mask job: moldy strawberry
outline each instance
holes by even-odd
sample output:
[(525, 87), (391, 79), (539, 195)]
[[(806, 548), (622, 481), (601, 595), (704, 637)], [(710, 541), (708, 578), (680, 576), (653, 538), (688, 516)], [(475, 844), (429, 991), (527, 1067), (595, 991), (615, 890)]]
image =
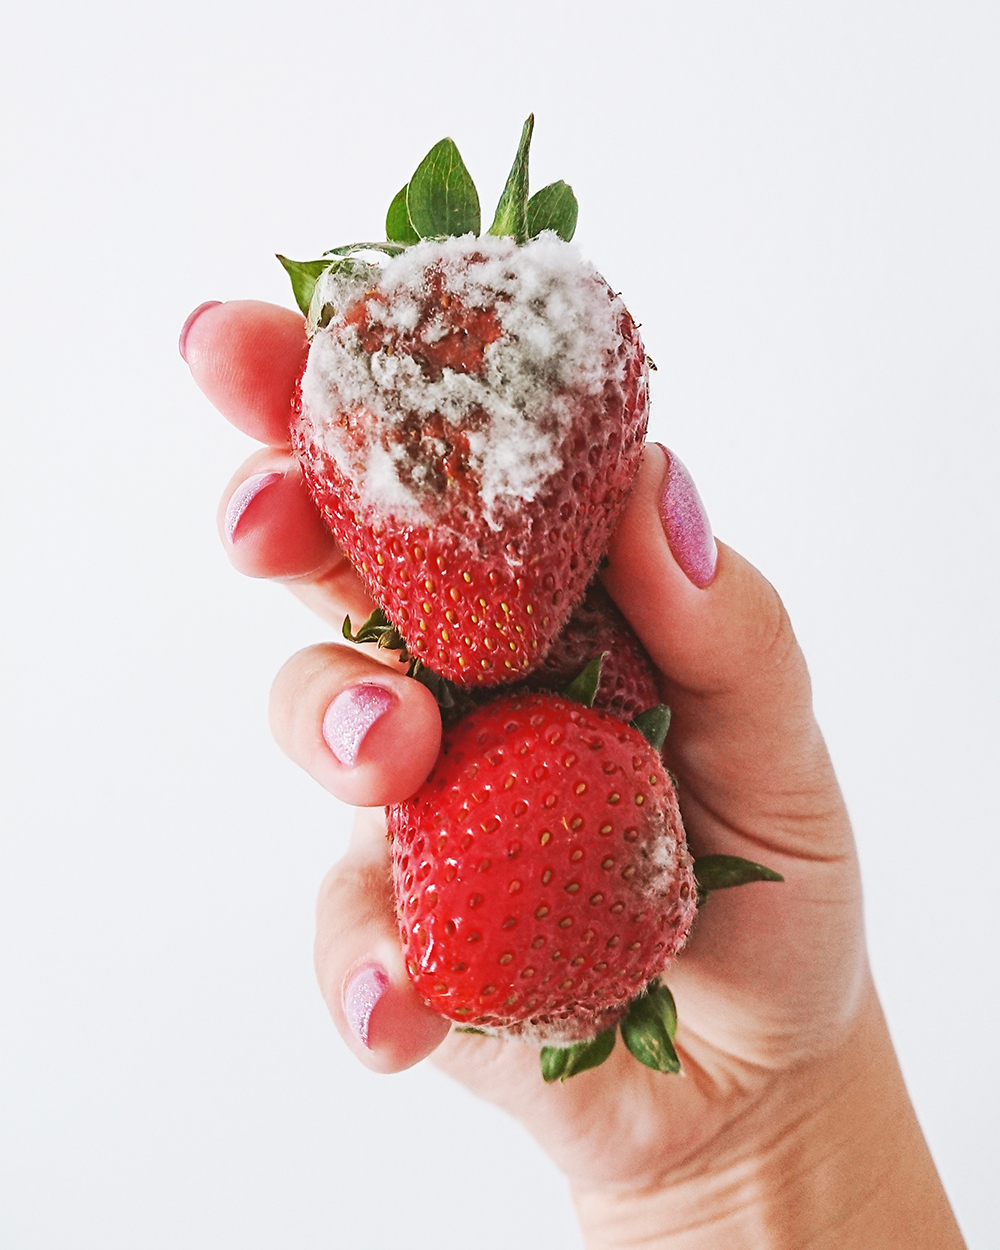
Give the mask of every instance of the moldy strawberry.
[(293, 418), (293, 443), (314, 499), (336, 538), (413, 657), (459, 685), (490, 687), (515, 681), (535, 670), (594, 575), (638, 468), (647, 421), (647, 362), (636, 327), (622, 301), (570, 243), (576, 220), (576, 200), (566, 183), (554, 183), (528, 199), (529, 118), (493, 224), (481, 237), (478, 194), (451, 139), (434, 147), (389, 209), (386, 242), (338, 249), (320, 262), (284, 262), (307, 318), (310, 346)]

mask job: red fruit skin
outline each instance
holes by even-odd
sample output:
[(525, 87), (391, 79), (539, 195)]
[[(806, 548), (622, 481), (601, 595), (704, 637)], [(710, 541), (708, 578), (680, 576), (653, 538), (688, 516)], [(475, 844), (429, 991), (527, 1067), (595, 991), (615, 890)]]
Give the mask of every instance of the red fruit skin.
[(470, 714), (445, 734), (438, 763), (425, 784), (410, 800), (387, 809), (398, 915), (408, 972), (421, 997), (439, 1013), (461, 1024), (542, 1040), (566, 1042), (594, 1036), (621, 1017), (629, 1002), (673, 958), (684, 943), (696, 910), (696, 885), (673, 787), (657, 753), (638, 732), (605, 714), (547, 693), (504, 696)]
[[(450, 431), (442, 416), (416, 417), (391, 439), (405, 442), (432, 485), (436, 512), (432, 525), (403, 523), (362, 502), (352, 482), (343, 475), (302, 418), (301, 390), (296, 389), (291, 438), (314, 502), (369, 592), (403, 636), (412, 655), (460, 686), (494, 686), (518, 680), (539, 664), (596, 570), (625, 502), (640, 461), (648, 417), (648, 367), (639, 334), (628, 312), (621, 308), (619, 346), (601, 395), (577, 395), (575, 416), (562, 445), (563, 468), (532, 501), (519, 500), (497, 529), (483, 523), (476, 482), (466, 470), (464, 434)], [(460, 375), (484, 371), (484, 353), (500, 331), (488, 309), (469, 310), (447, 295), (425, 305), (421, 327), (404, 334), (392, 324), (391, 307), (367, 294), (345, 313), (344, 324), (359, 332), (365, 352), (391, 348), (394, 355), (412, 355), (429, 378), (440, 378), (447, 368)], [(346, 441), (360, 425), (369, 437), (373, 417), (364, 411), (335, 414)], [(434, 323), (434, 334), (421, 337), (423, 325)]]
[(528, 689), (561, 691), (597, 656), (605, 654), (600, 682), (593, 706), (627, 722), (660, 702), (656, 671), (641, 642), (600, 582), (595, 581), (589, 586), (584, 599), (573, 611), (563, 629), (546, 654), (542, 663), (524, 683)]

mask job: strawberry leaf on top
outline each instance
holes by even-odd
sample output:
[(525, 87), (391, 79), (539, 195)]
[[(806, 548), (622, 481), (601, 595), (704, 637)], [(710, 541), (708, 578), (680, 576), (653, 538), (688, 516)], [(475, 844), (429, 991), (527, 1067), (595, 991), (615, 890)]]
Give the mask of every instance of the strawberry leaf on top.
[(445, 138), (433, 147), (417, 168), (406, 189), (406, 207), (410, 223), (420, 238), (460, 236), (470, 232), (479, 236), (481, 222), (479, 198), (473, 181), (452, 138)]
[(404, 186), (395, 196), (388, 210), (386, 220), (386, 236), (388, 240), (408, 245), (419, 242), (419, 236), (413, 227), (408, 214), (406, 201), (407, 187)]
[(277, 258), (289, 276), (297, 305), (303, 314), (308, 314), (314, 288), (319, 277), (330, 265), (330, 259), (324, 259), (302, 262), (294, 261), (278, 253)]
[(533, 113), (524, 123), (518, 149), (497, 208), (494, 220), (489, 230), (490, 234), (496, 236), (511, 236), (519, 243), (527, 242), (528, 235), (528, 168), (529, 150), (534, 122)]
[(564, 181), (560, 180), (546, 186), (530, 198), (527, 207), (527, 236), (533, 238), (545, 230), (552, 230), (565, 241), (570, 241), (575, 233), (578, 216), (578, 203), (571, 187)]

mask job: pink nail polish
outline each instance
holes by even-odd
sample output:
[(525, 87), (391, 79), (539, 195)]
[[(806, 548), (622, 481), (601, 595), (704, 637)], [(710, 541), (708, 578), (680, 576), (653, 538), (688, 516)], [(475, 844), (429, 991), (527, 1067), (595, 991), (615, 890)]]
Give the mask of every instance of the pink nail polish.
[(186, 342), (190, 331), (195, 322), (206, 310), (220, 305), (223, 301), (206, 301), (193, 310), (187, 318), (181, 330), (178, 343), (179, 352), (183, 360), (187, 363), (186, 350)]
[(230, 543), (234, 542), (237, 529), (243, 516), (253, 499), (264, 489), (284, 477), (281, 472), (271, 471), (254, 475), (244, 481), (234, 493), (227, 506), (224, 525), (226, 534)]
[(384, 968), (376, 964), (368, 964), (357, 970), (346, 984), (343, 993), (343, 1005), (348, 1024), (354, 1033), (367, 1048), (371, 1048), (369, 1037), (371, 1016), (376, 1006), (388, 988), (390, 983)]
[(696, 487), (687, 470), (678, 457), (664, 447), (668, 461), (667, 478), (659, 506), (661, 519), (674, 558), (690, 581), (699, 588), (706, 588), (713, 579), (716, 570), (717, 550), (709, 519)]
[(340, 693), (329, 706), (324, 717), (322, 730), (324, 739), (332, 752), (340, 762), (350, 767), (355, 765), (364, 738), (376, 721), (389, 710), (395, 701), (394, 696), (386, 689), (378, 685), (363, 684), (348, 688)]

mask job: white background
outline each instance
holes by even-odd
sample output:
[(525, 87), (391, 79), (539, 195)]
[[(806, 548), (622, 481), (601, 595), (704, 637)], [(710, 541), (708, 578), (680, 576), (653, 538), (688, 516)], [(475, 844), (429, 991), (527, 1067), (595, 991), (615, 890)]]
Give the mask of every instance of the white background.
[(657, 365), (653, 432), (689, 463), (720, 536), (752, 558), (783, 591), (812, 665), (819, 710), (857, 827), (875, 972), (920, 1117), (971, 1246), (998, 1246), (998, 943), (998, 437), (1000, 12), (995, 3), (868, 0), (489, 5), (186, 0), (153, 4), (38, 0), (11, 7), (0, 40), (4, 140), (2, 353), (3, 830), (0, 875), (0, 1244), (19, 1249), (425, 1247), (579, 1247), (562, 1181), (520, 1129), (423, 1066), (397, 1078), (373, 1077), (349, 1058), (328, 1022), (310, 975), (311, 906), (319, 877), (343, 846), (349, 814), (280, 757), (265, 728), (268, 682), (287, 654), (324, 633), (281, 588), (241, 580), (229, 568), (212, 523), (218, 492), (250, 446), (196, 394), (174, 345), (184, 315), (205, 298), (291, 299), (273, 252), (300, 257), (380, 232), (387, 203), (434, 141), (453, 134), (492, 211), (527, 111), (535, 109), (534, 185), (566, 177), (581, 201), (579, 243), (629, 301)]

